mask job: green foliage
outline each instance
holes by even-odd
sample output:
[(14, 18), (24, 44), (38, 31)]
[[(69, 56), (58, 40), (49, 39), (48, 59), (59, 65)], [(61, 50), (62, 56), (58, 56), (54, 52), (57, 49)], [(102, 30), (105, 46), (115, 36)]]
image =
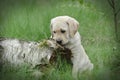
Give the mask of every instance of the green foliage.
[(76, 1), (80, 3), (81, 4), (85, 3), (84, 2), (84, 0), (73, 0), (71, 1)]
[[(82, 39), (82, 43), (87, 53), (87, 54), (94, 65), (94, 69), (91, 73), (91, 75), (84, 73), (80, 76), (80, 80), (111, 80), (114, 78), (111, 78), (114, 73), (112, 72), (111, 67), (115, 68), (114, 67), (113, 64), (115, 56), (112, 55), (115, 53), (117, 54), (116, 48), (115, 50), (113, 50), (116, 46), (116, 44), (113, 24), (109, 18), (110, 16), (101, 11), (91, 4), (87, 4), (83, 3), (83, 0), (79, 0), (81, 4), (80, 5), (78, 1), (73, 2), (72, 0), (65, 0), (60, 1), (56, 0), (32, 0), (26, 1), (28, 0), (22, 0), (19, 2), (12, 0), (12, 2), (8, 0), (6, 1), (7, 0), (3, 1), (1, 6), (0, 9), (1, 9), (0, 16), (1, 20), (0, 25), (0, 36), (15, 38), (21, 39), (38, 41), (44, 39), (46, 39), (50, 37), (50, 29), (49, 27), (51, 18), (62, 15), (67, 15), (73, 17), (80, 22), (79, 31), (81, 35)], [(43, 78), (39, 80), (73, 80), (71, 74), (71, 66), (63, 62), (59, 62), (59, 65), (54, 68), (53, 67), (51, 72), (46, 72), (46, 75), (42, 77)], [(6, 78), (13, 80), (33, 80), (35, 79), (29, 75), (31, 74), (26, 73), (26, 68), (24, 67), (18, 70), (14, 69), (7, 71), (10, 70), (6, 67), (3, 67), (2, 71), (0, 73), (0, 79), (2, 80), (6, 80)]]
[(78, 0), (80, 4), (83, 4), (84, 0)]
[(42, 48), (47, 47), (50, 45), (48, 45), (46, 40), (44, 40), (39, 43), (39, 47), (44, 47)]

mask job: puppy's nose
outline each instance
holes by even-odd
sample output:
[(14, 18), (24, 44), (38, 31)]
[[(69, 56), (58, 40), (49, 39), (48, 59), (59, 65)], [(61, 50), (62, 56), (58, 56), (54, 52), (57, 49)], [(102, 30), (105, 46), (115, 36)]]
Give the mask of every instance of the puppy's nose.
[(62, 44), (62, 40), (57, 40), (55, 41), (59, 44)]

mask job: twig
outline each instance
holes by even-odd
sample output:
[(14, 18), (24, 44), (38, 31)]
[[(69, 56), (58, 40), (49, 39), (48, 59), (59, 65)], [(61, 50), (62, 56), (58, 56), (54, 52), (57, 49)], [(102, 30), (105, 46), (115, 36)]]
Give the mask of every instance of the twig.
[(108, 2), (112, 8), (114, 8), (113, 5), (112, 1), (111, 3), (112, 0), (108, 0)]
[(120, 7), (116, 13), (116, 16), (120, 11)]

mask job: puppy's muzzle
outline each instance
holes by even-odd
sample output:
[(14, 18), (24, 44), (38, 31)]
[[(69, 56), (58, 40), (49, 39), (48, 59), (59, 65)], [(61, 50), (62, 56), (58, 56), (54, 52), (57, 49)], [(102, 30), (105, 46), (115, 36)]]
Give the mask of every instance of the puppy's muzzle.
[(57, 43), (61, 45), (62, 44), (62, 40), (58, 39), (60, 40), (56, 40)]

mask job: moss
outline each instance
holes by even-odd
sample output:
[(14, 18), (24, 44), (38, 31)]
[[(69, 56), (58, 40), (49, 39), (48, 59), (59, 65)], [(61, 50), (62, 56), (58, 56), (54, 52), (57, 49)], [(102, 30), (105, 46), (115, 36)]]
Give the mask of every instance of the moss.
[(47, 40), (43, 40), (39, 43), (39, 47), (45, 48), (43, 47), (49, 47), (48, 42), (47, 44)]

